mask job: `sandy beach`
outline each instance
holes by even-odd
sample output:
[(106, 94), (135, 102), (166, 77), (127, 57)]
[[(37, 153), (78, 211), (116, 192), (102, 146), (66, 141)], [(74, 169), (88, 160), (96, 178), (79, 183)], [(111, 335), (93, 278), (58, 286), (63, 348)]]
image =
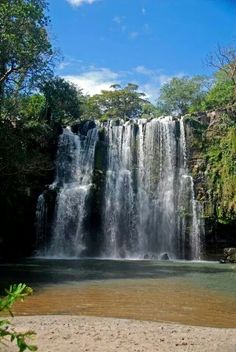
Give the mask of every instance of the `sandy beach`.
[[(40, 352), (109, 352), (113, 351), (128, 352), (152, 352), (156, 351), (165, 352), (179, 351), (210, 352), (236, 352), (236, 329), (223, 329), (191, 326), (175, 324), (141, 321), (120, 319), (77, 316), (30, 316), (28, 317), (15, 317), (13, 321), (15, 327), (18, 331), (33, 330), (37, 332), (37, 336), (33, 339), (33, 343), (37, 344)], [(18, 350), (8, 343), (4, 346), (0, 345), (0, 352), (12, 352)]]

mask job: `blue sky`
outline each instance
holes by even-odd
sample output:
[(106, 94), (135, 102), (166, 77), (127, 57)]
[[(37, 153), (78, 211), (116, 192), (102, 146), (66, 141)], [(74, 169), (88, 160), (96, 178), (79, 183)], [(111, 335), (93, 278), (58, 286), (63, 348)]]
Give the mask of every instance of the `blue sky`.
[(141, 90), (145, 92), (153, 102), (156, 99), (161, 85), (174, 76), (201, 74), (211, 74), (211, 69), (204, 64), (206, 56), (215, 50), (217, 44), (228, 45), (236, 41), (236, 0), (49, 0), (49, 6), (51, 21), (50, 32), (55, 46), (60, 49), (63, 59), (57, 66), (56, 73), (83, 88), (85, 93), (95, 94), (115, 83), (125, 84), (131, 82), (139, 84)]

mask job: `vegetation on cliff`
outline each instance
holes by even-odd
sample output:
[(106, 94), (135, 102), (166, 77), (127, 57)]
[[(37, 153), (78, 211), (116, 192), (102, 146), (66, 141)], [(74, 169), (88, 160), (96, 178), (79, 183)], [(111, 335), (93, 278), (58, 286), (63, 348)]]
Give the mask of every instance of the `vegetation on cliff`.
[[(235, 113), (223, 111), (219, 111), (203, 115), (199, 115), (201, 119), (206, 119), (210, 122), (206, 125), (200, 120), (199, 124), (201, 128), (199, 131), (199, 126), (195, 127), (199, 133), (191, 134), (190, 148), (193, 160), (192, 169), (194, 178), (199, 180), (196, 187), (198, 199), (205, 205), (205, 217), (214, 219), (224, 225), (236, 220), (236, 134)], [(191, 119), (187, 122), (191, 125), (192, 123)]]

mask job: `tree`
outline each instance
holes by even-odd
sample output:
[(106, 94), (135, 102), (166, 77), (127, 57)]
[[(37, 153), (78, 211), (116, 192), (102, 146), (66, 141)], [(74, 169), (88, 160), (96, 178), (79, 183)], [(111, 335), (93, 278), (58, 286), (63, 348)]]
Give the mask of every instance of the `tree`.
[(225, 77), (231, 81), (235, 88), (236, 90), (236, 49), (233, 47), (223, 47), (219, 45), (218, 44), (216, 51), (212, 54), (209, 55), (207, 59), (207, 64), (212, 67), (217, 69), (219, 71), (224, 73)]
[(34, 94), (32, 95), (28, 95), (19, 97), (19, 101), (18, 114), (19, 118), (22, 118), (25, 122), (34, 121), (42, 121), (44, 117), (46, 105), (46, 100), (43, 94)]
[(143, 118), (150, 119), (160, 116), (162, 114), (159, 114), (159, 110), (150, 102), (147, 102), (143, 104), (142, 109), (142, 113), (141, 115)]
[(15, 125), (16, 121), (21, 122), (21, 125), (30, 121), (41, 121), (44, 119), (45, 115), (46, 102), (45, 97), (41, 94), (35, 94), (37, 93), (31, 95), (27, 94), (21, 94), (15, 100), (14, 96), (8, 96), (4, 98), (4, 103), (2, 107), (2, 121), (6, 120), (10, 121)]
[(52, 122), (57, 122), (68, 123), (79, 118), (81, 114), (82, 110), (83, 98), (81, 90), (79, 90), (72, 84), (59, 77), (56, 77), (46, 82), (41, 88), (41, 90), (45, 97), (46, 101), (46, 111), (47, 119)]
[(223, 47), (218, 44), (216, 51), (208, 56), (207, 60), (207, 64), (217, 70), (216, 75), (215, 73), (216, 80), (215, 84), (211, 93), (208, 97), (207, 101), (210, 105), (215, 104), (217, 108), (224, 106), (230, 103), (235, 103), (236, 99), (236, 51), (235, 47)]
[(215, 80), (212, 87), (207, 94), (204, 99), (202, 103), (202, 107), (204, 111), (205, 110), (220, 108), (224, 108), (235, 101), (235, 87), (233, 81), (229, 79), (224, 71), (220, 70), (215, 75)]
[(49, 64), (52, 60), (53, 54), (53, 50), (48, 38), (47, 28), (49, 20), (45, 14), (46, 8), (46, 4), (45, 0), (1, 0), (0, 7), (0, 97), (1, 98), (8, 87), (12, 91), (17, 92), (27, 85), (36, 85), (41, 77), (50, 72)]
[(83, 117), (86, 118), (105, 119), (113, 118), (130, 119), (140, 117), (142, 112), (142, 108), (146, 101), (143, 93), (138, 92), (138, 86), (134, 84), (129, 83), (126, 87), (122, 88), (118, 85), (111, 86), (112, 90), (105, 90), (101, 93), (88, 98), (85, 110)]
[(171, 79), (171, 81), (164, 84), (160, 90), (160, 95), (157, 106), (160, 111), (164, 114), (180, 114), (182, 115), (187, 113), (190, 106), (193, 105), (199, 104), (205, 95), (206, 93), (206, 81), (205, 77), (197, 76), (191, 78), (186, 76), (181, 78), (175, 77)]

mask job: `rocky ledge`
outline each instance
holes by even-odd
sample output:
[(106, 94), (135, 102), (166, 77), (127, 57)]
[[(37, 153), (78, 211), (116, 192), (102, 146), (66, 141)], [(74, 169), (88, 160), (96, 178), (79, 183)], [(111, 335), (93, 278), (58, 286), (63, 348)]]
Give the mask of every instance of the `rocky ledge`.
[(236, 263), (236, 248), (225, 248), (224, 251), (224, 255), (223, 259), (220, 260), (221, 263)]

